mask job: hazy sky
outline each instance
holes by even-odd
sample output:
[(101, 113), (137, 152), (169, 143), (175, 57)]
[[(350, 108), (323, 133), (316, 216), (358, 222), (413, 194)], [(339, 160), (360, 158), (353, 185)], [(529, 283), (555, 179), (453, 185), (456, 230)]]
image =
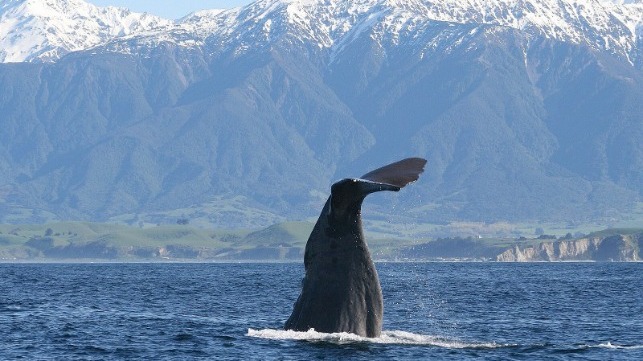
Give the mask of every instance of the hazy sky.
[(175, 19), (180, 18), (196, 10), (222, 8), (230, 8), (244, 5), (253, 2), (250, 0), (85, 0), (99, 6), (113, 6), (124, 7), (136, 12), (145, 12), (170, 19)]

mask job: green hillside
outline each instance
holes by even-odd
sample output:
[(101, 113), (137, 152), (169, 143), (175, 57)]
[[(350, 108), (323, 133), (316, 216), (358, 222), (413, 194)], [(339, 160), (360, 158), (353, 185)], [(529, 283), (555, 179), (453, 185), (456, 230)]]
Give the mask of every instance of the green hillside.
[[(168, 261), (302, 261), (307, 238), (314, 224), (310, 222), (285, 222), (257, 230), (219, 230), (198, 228), (188, 225), (166, 225), (143, 228), (116, 224), (77, 222), (64, 222), (40, 225), (0, 225), (0, 261)], [(550, 247), (558, 247), (558, 243), (592, 239), (598, 240), (611, 239), (614, 253), (627, 254), (626, 259), (636, 260), (643, 246), (643, 228), (615, 228), (572, 237), (571, 233), (561, 236), (544, 234), (530, 237), (449, 237), (425, 239), (380, 233), (367, 234), (367, 242), (375, 260), (411, 260), (415, 261), (452, 259), (465, 260), (496, 260), (496, 256), (508, 250)], [(613, 240), (624, 239), (621, 243)]]

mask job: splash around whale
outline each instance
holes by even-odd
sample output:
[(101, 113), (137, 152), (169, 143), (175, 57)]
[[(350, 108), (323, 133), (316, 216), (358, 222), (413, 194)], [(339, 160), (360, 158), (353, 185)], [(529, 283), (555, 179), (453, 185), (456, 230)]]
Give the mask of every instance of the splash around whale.
[(373, 338), (365, 337), (350, 333), (345, 332), (329, 333), (318, 332), (313, 329), (306, 331), (301, 331), (270, 329), (265, 329), (257, 330), (250, 328), (246, 335), (251, 337), (275, 340), (287, 340), (317, 342), (325, 342), (335, 344), (370, 343), (375, 344), (409, 345), (422, 346), (431, 346), (452, 349), (490, 349), (516, 346), (512, 344), (500, 344), (493, 342), (468, 342), (450, 338), (438, 336), (417, 334), (409, 332), (396, 330), (392, 331), (383, 331), (380, 336)]

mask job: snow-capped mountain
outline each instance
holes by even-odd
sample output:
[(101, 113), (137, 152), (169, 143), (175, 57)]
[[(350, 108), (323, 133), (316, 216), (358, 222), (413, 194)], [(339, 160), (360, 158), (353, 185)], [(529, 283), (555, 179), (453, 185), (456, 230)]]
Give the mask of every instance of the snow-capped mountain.
[(113, 8), (99, 9), (78, 0), (0, 1), (2, 56), (0, 81), (0, 222), (30, 222), (51, 219), (123, 219), (158, 223), (157, 212), (194, 209), (194, 216), (214, 213), (210, 222), (229, 227), (231, 222), (251, 220), (232, 197), (242, 196), (247, 209), (300, 219), (326, 199), (329, 183), (405, 156), (424, 156), (430, 164), (417, 186), (401, 195), (400, 203), (423, 221), (576, 220), (616, 218), (643, 198), (643, 107), (643, 63), (641, 33), (642, 1), (547, 0), (260, 0), (238, 9), (199, 11), (174, 22)]
[(113, 49), (125, 49), (114, 44), (121, 40), (128, 42), (137, 39), (144, 44), (170, 41), (189, 46), (199, 44), (210, 35), (219, 47), (235, 48), (236, 52), (269, 42), (281, 36), (290, 35), (295, 39), (337, 52), (363, 31), (372, 31), (371, 36), (394, 43), (400, 42), (407, 35), (411, 36), (435, 22), (442, 22), (507, 27), (552, 39), (580, 44), (626, 57), (630, 62), (637, 57), (637, 44), (643, 31), (643, 0), (614, 1), (584, 0), (314, 0), (258, 0), (242, 8), (196, 12), (175, 22), (144, 14), (132, 13), (124, 9), (96, 7), (81, 0), (11, 0), (1, 8), (0, 29), (2, 51), (0, 57), (3, 62), (54, 60), (70, 51), (81, 50), (111, 42)]
[(53, 61), (71, 51), (82, 50), (104, 43), (114, 38), (142, 32), (153, 28), (170, 25), (171, 21), (147, 14), (133, 13), (126, 9), (113, 7), (98, 7), (81, 0), (4, 0), (0, 8), (0, 62), (49, 61)]
[(595, 0), (370, 0), (259, 0), (242, 9), (228, 12), (210, 29), (223, 45), (236, 47), (238, 52), (261, 43), (269, 42), (284, 34), (299, 36), (303, 41), (321, 48), (332, 48), (333, 53), (339, 51), (362, 32), (371, 32), (371, 36), (381, 41), (396, 44), (406, 37), (408, 41), (413, 41), (415, 36), (435, 22), (499, 26), (512, 28), (536, 35), (565, 42), (588, 45), (593, 48), (624, 56), (629, 59), (636, 57), (635, 48), (643, 30), (643, 0), (627, 3), (608, 3)]

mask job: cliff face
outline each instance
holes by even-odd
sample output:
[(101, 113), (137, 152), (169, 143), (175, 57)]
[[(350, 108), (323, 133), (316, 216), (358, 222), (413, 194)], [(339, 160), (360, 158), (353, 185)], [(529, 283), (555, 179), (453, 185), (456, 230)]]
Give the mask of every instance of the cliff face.
[(549, 242), (543, 242), (536, 246), (529, 246), (523, 247), (516, 245), (500, 254), (496, 257), (496, 261), (513, 262), (550, 261), (641, 261), (641, 254), (640, 250), (643, 245), (643, 233), (637, 233), (633, 234), (620, 234), (605, 236), (596, 236), (572, 240), (561, 240)]

